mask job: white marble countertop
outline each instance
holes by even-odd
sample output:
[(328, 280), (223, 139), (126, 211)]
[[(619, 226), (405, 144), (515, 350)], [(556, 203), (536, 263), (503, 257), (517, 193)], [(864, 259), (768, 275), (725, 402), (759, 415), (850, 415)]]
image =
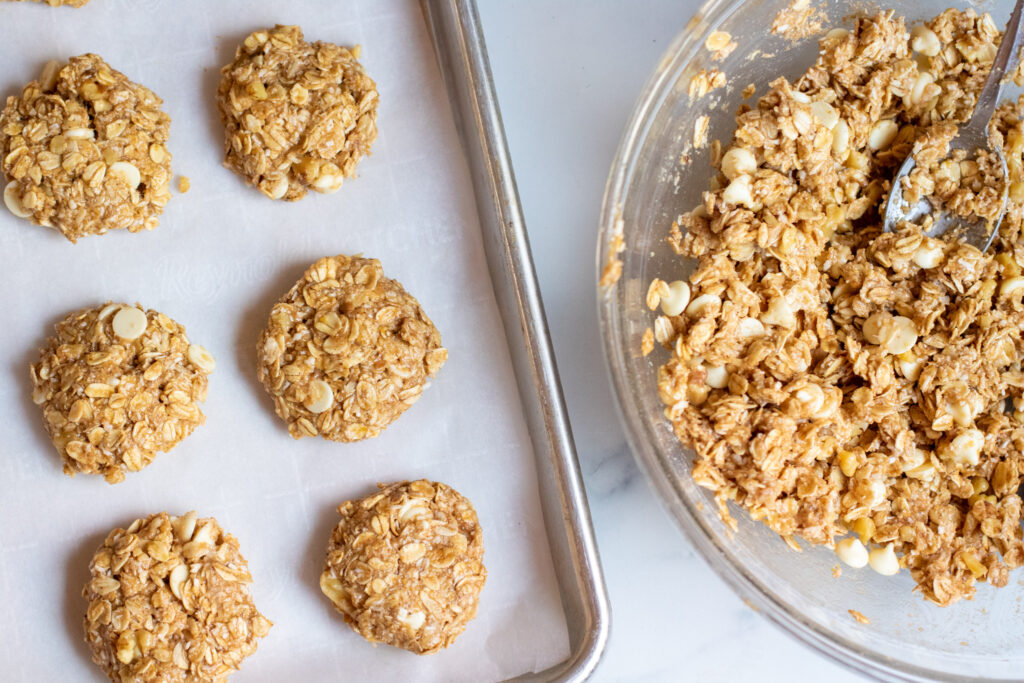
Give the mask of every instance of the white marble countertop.
[(543, 296), (586, 483), (612, 603), (613, 621), (611, 642), (595, 679), (602, 681), (623, 680), (809, 680), (852, 681), (861, 679), (804, 647), (744, 605), (704, 563), (661, 507), (630, 453), (614, 407), (600, 348), (595, 298), (595, 245), (604, 185), (621, 134), (643, 84), (664, 50), (698, 7), (696, 0), (569, 2), (480, 0), (480, 11)]

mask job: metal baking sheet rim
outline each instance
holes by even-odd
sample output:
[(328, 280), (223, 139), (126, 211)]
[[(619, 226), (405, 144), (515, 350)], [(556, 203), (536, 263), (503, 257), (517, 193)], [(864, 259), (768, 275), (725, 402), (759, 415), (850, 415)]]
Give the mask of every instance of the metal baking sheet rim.
[(514, 680), (583, 681), (595, 671), (608, 642), (611, 621), (609, 603), (580, 469), (562, 393), (535, 272), (475, 0), (421, 0), (472, 176), (486, 255), (537, 460), (538, 476), (545, 522), (569, 632), (570, 657), (545, 671), (523, 675)]

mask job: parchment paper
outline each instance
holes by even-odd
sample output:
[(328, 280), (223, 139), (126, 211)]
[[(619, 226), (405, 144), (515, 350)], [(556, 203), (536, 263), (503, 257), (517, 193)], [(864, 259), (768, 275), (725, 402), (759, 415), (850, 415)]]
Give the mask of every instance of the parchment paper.
[[(49, 60), (92, 51), (162, 97), (172, 121), (170, 145), (175, 173), (191, 177), (191, 192), (173, 197), (155, 232), (133, 234), (117, 231), (71, 244), (55, 232), (16, 219), (0, 208), (0, 444), (0, 678), (12, 681), (103, 681), (81, 638), (88, 559), (110, 529), (157, 511), (215, 516), (239, 540), (255, 580), (254, 602), (276, 624), (233, 681), (320, 681), (324, 680), (485, 681), (540, 670), (568, 656), (567, 635), (541, 516), (533, 458), (485, 262), (470, 182), (421, 10), (415, 1), (94, 0), (82, 10), (0, 0), (0, 94), (13, 95)], [(439, 328), (451, 358), (416, 405), (376, 439), (356, 444), (290, 438), (255, 376), (255, 342), (272, 305), (317, 257), (357, 251), (374, 257), (420, 301)], [(29, 365), (55, 322), (72, 310), (110, 299), (139, 303), (171, 315), (218, 358), (204, 410), (208, 422), (172, 451), (115, 487), (94, 476), (65, 477), (30, 397)], [(349, 629), (318, 590), (318, 577), (339, 502), (373, 492), (376, 483), (423, 477), (447, 482), (473, 500), (484, 528), (488, 579), (477, 616), (452, 649), (422, 658), (387, 646), (373, 647)], [(222, 129), (213, 103), (220, 70), (248, 32), (277, 23), (299, 23), (309, 39), (364, 45), (363, 62), (381, 91), (380, 137), (354, 178), (332, 196), (311, 195), (298, 203), (271, 202), (222, 166)]]

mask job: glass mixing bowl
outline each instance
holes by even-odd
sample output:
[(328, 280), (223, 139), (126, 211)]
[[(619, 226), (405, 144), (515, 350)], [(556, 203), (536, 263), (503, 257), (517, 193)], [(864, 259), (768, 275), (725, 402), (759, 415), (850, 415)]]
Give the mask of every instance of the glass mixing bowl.
[[(846, 567), (838, 580), (830, 572), (838, 560), (830, 549), (803, 544), (803, 553), (794, 552), (773, 532), (734, 509), (739, 531), (733, 534), (717, 517), (714, 499), (689, 477), (693, 453), (682, 447), (670, 429), (656, 392), (656, 370), (668, 355), (659, 347), (645, 359), (640, 352), (641, 336), (655, 317), (643, 304), (648, 284), (655, 275), (671, 280), (681, 275), (679, 261), (664, 240), (674, 218), (697, 205), (710, 180), (708, 149), (689, 150), (696, 120), (706, 113), (710, 118), (709, 140), (730, 141), (743, 87), (754, 82), (759, 98), (778, 74), (795, 79), (813, 63), (817, 40), (813, 38), (793, 46), (768, 32), (773, 18), (788, 0), (709, 0), (670, 47), (646, 85), (624, 135), (606, 188), (597, 263), (601, 270), (617, 229), (623, 229), (622, 275), (617, 284), (599, 295), (599, 311), (605, 352), (622, 419), (634, 453), (667, 508), (713, 569), (751, 606), (803, 642), (854, 671), (882, 678), (906, 680), (1021, 680), (1024, 676), (1023, 571), (1011, 572), (1010, 585), (998, 590), (980, 583), (976, 598), (941, 609), (912, 591), (914, 585), (906, 569), (893, 578)], [(851, 27), (850, 14), (893, 6), (910, 24), (936, 15), (951, 4), (928, 1), (871, 7), (859, 1), (820, 5), (834, 26)], [(729, 85), (691, 103), (686, 90), (692, 75), (714, 66), (725, 72)], [(740, 45), (726, 60), (715, 63), (703, 44), (708, 35), (717, 29), (729, 32)], [(999, 26), (1005, 26), (1011, 2), (984, 5)], [(859, 624), (848, 611), (855, 610), (870, 618), (870, 624)], [(678, 161), (687, 152), (691, 162), (682, 168)]]

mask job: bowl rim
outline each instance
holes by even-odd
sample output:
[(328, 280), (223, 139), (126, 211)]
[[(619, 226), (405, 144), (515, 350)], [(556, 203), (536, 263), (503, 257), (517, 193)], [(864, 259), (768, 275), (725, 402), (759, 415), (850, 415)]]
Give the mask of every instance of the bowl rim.
[(893, 660), (818, 625), (784, 603), (751, 572), (732, 562), (712, 530), (703, 522), (690, 501), (673, 482), (666, 458), (660, 455), (652, 433), (652, 421), (646, 419), (631, 396), (632, 387), (627, 378), (624, 337), (613, 294), (619, 283), (602, 288), (599, 283), (603, 268), (608, 261), (612, 238), (616, 233), (631, 180), (637, 168), (638, 155), (654, 118), (685, 68), (703, 45), (703, 38), (743, 5), (745, 0), (706, 0), (685, 27), (673, 40), (644, 84), (618, 145), (606, 184), (601, 210), (594, 279), (605, 369), (611, 384), (616, 410), (635, 459), (659, 497), (659, 501), (711, 569), (752, 609), (798, 641), (850, 671), (880, 679), (908, 681), (956, 681), (962, 678), (944, 671)]

